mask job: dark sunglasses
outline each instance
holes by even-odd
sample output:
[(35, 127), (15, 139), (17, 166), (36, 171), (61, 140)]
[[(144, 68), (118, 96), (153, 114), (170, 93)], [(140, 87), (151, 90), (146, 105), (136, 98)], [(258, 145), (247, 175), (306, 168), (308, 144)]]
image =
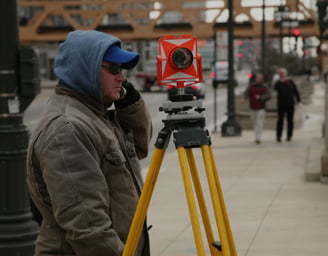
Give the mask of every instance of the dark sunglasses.
[(101, 67), (105, 68), (107, 71), (108, 72), (113, 75), (116, 75), (122, 72), (122, 66), (118, 64), (112, 63), (108, 64), (110, 65), (101, 65)]

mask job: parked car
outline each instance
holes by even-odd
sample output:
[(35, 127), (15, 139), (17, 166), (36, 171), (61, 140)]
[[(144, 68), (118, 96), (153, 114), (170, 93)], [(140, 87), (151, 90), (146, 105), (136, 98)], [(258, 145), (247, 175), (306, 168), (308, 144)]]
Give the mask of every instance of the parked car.
[[(229, 80), (229, 62), (225, 60), (216, 61), (215, 68), (213, 64), (212, 69), (210, 75), (210, 77), (214, 79), (215, 84), (228, 84)], [(238, 84), (236, 79), (234, 77), (233, 82), (236, 87)], [(236, 73), (236, 67), (234, 67), (234, 73)]]
[[(206, 86), (204, 82), (200, 82), (186, 87), (185, 90), (185, 94), (190, 94), (194, 96), (198, 99), (203, 99), (205, 98), (206, 90)], [(167, 86), (168, 98), (171, 101), (177, 93), (178, 90), (176, 86)]]
[(138, 72), (135, 77), (143, 80), (141, 87), (142, 91), (149, 92), (150, 92), (152, 87), (157, 86), (158, 86), (157, 81), (157, 63), (156, 59), (152, 60), (147, 60), (144, 65), (144, 71), (140, 72)]

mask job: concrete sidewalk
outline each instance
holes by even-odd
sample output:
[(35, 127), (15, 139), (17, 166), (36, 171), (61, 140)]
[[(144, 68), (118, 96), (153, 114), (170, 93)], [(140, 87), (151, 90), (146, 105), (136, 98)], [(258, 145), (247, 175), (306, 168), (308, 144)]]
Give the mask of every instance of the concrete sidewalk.
[[(313, 102), (309, 105), (303, 107), (304, 123), (302, 127), (295, 130), (293, 140), (289, 142), (276, 143), (275, 138), (275, 132), (271, 130), (265, 130), (263, 136), (263, 142), (258, 145), (254, 143), (254, 134), (252, 130), (243, 130), (241, 137), (223, 137), (219, 134), (211, 134), (213, 151), (220, 178), (238, 256), (328, 256), (328, 185), (315, 181), (306, 181), (306, 173), (309, 168), (317, 168), (318, 164), (308, 164), (315, 163), (315, 157), (320, 161), (321, 155), (311, 153), (311, 147), (313, 139), (320, 140), (322, 133), (322, 126), (324, 115), (324, 87), (322, 83), (317, 83), (313, 95)], [(150, 205), (148, 213), (148, 224), (153, 226), (150, 232), (152, 256), (178, 256), (197, 255), (184, 192), (177, 153), (173, 152), (165, 155)], [(202, 181), (205, 181), (202, 155), (199, 149), (193, 149)], [(207, 184), (203, 188), (206, 198), (209, 198)], [(207, 209), (211, 210), (210, 201)], [(215, 222), (212, 226), (214, 230)], [(317, 172), (320, 170), (311, 170)]]

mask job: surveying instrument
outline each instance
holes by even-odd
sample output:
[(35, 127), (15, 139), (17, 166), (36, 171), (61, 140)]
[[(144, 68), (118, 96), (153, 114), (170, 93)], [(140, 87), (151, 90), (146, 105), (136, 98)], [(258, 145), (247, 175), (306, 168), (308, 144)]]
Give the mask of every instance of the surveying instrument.
[[(130, 256), (134, 255), (144, 223), (147, 211), (165, 153), (172, 133), (174, 142), (178, 155), (180, 166), (196, 248), (197, 256), (207, 256), (204, 244), (197, 209), (195, 193), (207, 240), (208, 247), (211, 256), (236, 256), (237, 254), (226, 208), (211, 146), (211, 141), (209, 133), (205, 126), (204, 109), (200, 100), (194, 100), (193, 95), (185, 94), (185, 87), (191, 84), (202, 81), (201, 57), (197, 52), (197, 39), (188, 35), (184, 35), (181, 37), (167, 36), (159, 40), (159, 50), (160, 54), (157, 58), (158, 82), (163, 85), (175, 83), (177, 87), (177, 93), (172, 100), (162, 104), (160, 111), (167, 113), (167, 118), (163, 120), (164, 126), (159, 132), (155, 143), (155, 147), (143, 188), (130, 229), (122, 256)], [(220, 241), (216, 240), (212, 228), (201, 183), (192, 149), (201, 148), (211, 199), (216, 224), (216, 228)]]

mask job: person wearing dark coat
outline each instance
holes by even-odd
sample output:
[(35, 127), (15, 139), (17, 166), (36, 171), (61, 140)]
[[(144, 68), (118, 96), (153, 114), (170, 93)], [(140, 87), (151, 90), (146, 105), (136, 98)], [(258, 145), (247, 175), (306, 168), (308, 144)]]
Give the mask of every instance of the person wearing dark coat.
[(287, 71), (284, 67), (279, 70), (280, 79), (274, 84), (274, 89), (277, 93), (277, 106), (278, 116), (276, 128), (276, 138), (277, 142), (281, 142), (282, 133), (283, 131), (284, 118), (286, 115), (287, 121), (287, 135), (286, 140), (289, 141), (292, 139), (294, 126), (294, 119), (295, 105), (301, 102), (300, 94), (294, 81), (287, 77)]

